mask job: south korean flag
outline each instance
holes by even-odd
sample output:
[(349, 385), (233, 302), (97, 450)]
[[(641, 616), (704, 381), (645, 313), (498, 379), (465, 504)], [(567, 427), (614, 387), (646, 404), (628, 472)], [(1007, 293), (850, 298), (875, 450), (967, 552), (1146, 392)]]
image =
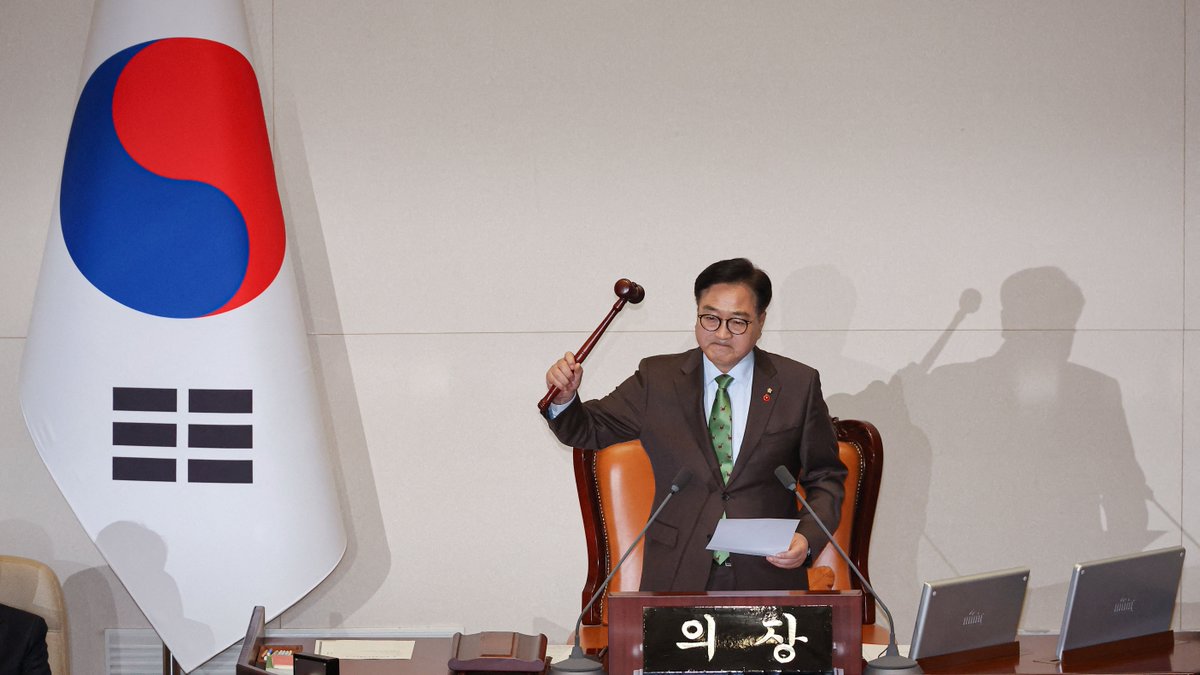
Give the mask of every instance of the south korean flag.
[(96, 7), (54, 215), (51, 220), (20, 380), (20, 401), (29, 432), (55, 481), (97, 547), (185, 670), (192, 670), (242, 637), (252, 606), (262, 604), (272, 618), (304, 596), (338, 564), (346, 545), (339, 509), (259, 92), (241, 5), (231, 0), (99, 1)]

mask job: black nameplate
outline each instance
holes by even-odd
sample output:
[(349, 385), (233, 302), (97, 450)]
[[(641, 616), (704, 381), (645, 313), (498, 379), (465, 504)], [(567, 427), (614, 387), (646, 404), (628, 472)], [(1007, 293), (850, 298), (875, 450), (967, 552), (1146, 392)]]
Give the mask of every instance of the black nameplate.
[(833, 674), (833, 639), (832, 606), (727, 606), (723, 607), (647, 607), (643, 609), (644, 673), (710, 673)]

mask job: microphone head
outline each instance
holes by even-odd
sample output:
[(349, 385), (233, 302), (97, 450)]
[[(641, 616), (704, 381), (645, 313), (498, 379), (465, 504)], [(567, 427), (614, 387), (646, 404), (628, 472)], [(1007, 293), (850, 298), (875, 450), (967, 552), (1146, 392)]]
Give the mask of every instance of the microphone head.
[(959, 311), (964, 314), (970, 314), (975, 312), (980, 308), (982, 297), (980, 292), (976, 289), (968, 288), (961, 293), (959, 302), (960, 306)]
[(785, 466), (781, 465), (775, 469), (775, 475), (784, 487), (791, 491), (796, 490), (796, 482), (795, 478)]
[(687, 467), (683, 467), (676, 474), (672, 481), (671, 488), (671, 493), (677, 493), (689, 483), (693, 473)]

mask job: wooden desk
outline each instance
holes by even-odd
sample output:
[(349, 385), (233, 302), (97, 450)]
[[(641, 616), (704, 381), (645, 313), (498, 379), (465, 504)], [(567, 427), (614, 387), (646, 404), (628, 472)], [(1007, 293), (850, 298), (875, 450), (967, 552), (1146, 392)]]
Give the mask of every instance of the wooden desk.
[[(1139, 674), (1178, 675), (1200, 673), (1200, 632), (1177, 632), (1170, 644), (1161, 649), (1142, 650), (1088, 660), (1060, 662), (1055, 659), (1057, 635), (1024, 636), (1020, 637), (1020, 656), (1016, 657), (945, 665), (922, 663), (926, 675), (1053, 675), (1064, 674), (1087, 675), (1124, 675)], [(413, 659), (401, 661), (341, 661), (341, 672), (346, 675), (451, 675), (447, 667), (451, 640), (447, 638), (420, 638), (415, 640)], [(267, 643), (301, 644), (311, 651), (313, 640), (279, 640), (272, 638)], [(609, 675), (631, 675), (613, 672)]]
[[(1132, 647), (1126, 644), (1097, 648), (1082, 658), (1069, 658), (1061, 663), (1055, 658), (1057, 635), (1022, 636), (1019, 641), (1019, 654), (1007, 657), (965, 661), (949, 657), (921, 660), (925, 675), (1060, 675), (1129, 675), (1144, 674), (1167, 675), (1200, 674), (1200, 631), (1187, 631), (1145, 640)], [(452, 642), (451, 638), (417, 638), (415, 642), (412, 658), (407, 660), (342, 660), (340, 671), (345, 675), (451, 675), (447, 665)], [(266, 639), (262, 607), (255, 607), (239, 663), (247, 663), (251, 653), (256, 654), (262, 644), (299, 644), (311, 652), (315, 647), (314, 639), (274, 638)], [(614, 671), (609, 675), (633, 675)]]

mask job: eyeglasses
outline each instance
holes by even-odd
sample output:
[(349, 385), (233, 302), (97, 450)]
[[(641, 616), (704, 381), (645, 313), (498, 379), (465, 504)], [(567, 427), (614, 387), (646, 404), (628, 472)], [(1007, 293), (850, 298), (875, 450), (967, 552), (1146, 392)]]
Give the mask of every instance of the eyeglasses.
[(745, 333), (752, 322), (748, 320), (735, 317), (724, 319), (718, 316), (711, 314), (700, 314), (698, 318), (700, 326), (705, 330), (709, 332), (718, 332), (723, 322), (731, 334), (736, 335), (740, 335)]

